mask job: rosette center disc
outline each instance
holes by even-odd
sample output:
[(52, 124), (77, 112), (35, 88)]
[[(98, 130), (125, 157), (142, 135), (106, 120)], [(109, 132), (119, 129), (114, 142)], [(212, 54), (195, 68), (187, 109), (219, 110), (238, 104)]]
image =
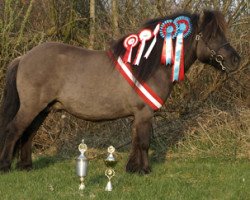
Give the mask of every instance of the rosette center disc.
[(185, 31), (186, 29), (187, 28), (185, 23), (180, 23), (179, 27), (180, 31)]
[(166, 33), (167, 32), (168, 33), (172, 33), (174, 30), (172, 26), (171, 26), (167, 27)]

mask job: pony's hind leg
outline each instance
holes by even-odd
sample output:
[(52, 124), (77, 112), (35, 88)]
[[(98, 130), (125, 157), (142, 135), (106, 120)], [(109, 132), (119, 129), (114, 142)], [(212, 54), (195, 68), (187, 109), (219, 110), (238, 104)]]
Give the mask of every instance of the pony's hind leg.
[(41, 112), (39, 114), (32, 122), (30, 126), (27, 128), (23, 134), (20, 139), (20, 159), (16, 167), (17, 168), (21, 170), (28, 170), (32, 169), (32, 140), (35, 135), (35, 134), (44, 121), (48, 115), (49, 114), (48, 107)]
[(135, 118), (132, 130), (132, 151), (130, 155), (129, 160), (126, 167), (126, 171), (131, 172), (138, 172), (144, 174), (146, 174), (151, 172), (149, 165), (148, 152), (152, 130), (152, 124), (153, 112), (145, 108), (146, 109), (139, 112), (135, 115)]
[(8, 171), (10, 170), (13, 153), (15, 145), (18, 140), (22, 135), (25, 130), (27, 129), (34, 119), (40, 112), (40, 111), (44, 109), (38, 109), (42, 107), (37, 106), (39, 105), (34, 106), (31, 105), (27, 106), (20, 106), (20, 108), (13, 120), (9, 123), (6, 129), (6, 138), (2, 153), (1, 152), (0, 163), (0, 170), (3, 171)]

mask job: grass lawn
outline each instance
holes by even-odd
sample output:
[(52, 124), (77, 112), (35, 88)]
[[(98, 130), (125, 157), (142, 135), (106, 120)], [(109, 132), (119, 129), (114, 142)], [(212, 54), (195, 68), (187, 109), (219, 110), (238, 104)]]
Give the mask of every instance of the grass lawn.
[(116, 168), (117, 175), (113, 180), (114, 191), (105, 193), (104, 188), (108, 179), (104, 176), (105, 166), (102, 160), (92, 160), (89, 164), (89, 172), (86, 181), (86, 189), (81, 192), (78, 189), (78, 179), (75, 174), (75, 159), (69, 159), (65, 160), (53, 157), (45, 157), (37, 158), (34, 162), (34, 170), (30, 172), (13, 171), (10, 173), (0, 175), (0, 200), (29, 200), (42, 199), (46, 200), (55, 199), (109, 199), (122, 200), (139, 199), (148, 200), (172, 199), (176, 200), (181, 199), (219, 199), (230, 199), (234, 200), (239, 199), (250, 199), (250, 165), (248, 160), (243, 159), (234, 161), (225, 159), (213, 158), (204, 158), (194, 159), (190, 158), (184, 159), (169, 159), (164, 163), (159, 163), (153, 162), (153, 172), (149, 175), (143, 176), (125, 173), (124, 168), (127, 157), (124, 153)]

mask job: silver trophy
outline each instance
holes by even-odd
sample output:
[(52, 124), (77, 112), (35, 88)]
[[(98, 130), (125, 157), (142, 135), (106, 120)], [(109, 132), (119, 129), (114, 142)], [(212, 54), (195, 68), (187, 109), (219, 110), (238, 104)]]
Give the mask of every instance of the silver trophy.
[(84, 140), (83, 139), (81, 144), (79, 144), (78, 148), (81, 154), (80, 155), (76, 160), (76, 170), (77, 174), (80, 178), (80, 183), (79, 190), (83, 190), (85, 187), (84, 180), (87, 174), (88, 162), (88, 160), (86, 156), (85, 157), (85, 153), (87, 150), (87, 146), (84, 142)]
[(117, 161), (114, 156), (113, 153), (115, 152), (115, 148), (113, 146), (109, 146), (111, 147), (108, 147), (108, 153), (109, 153), (107, 158), (104, 160), (105, 164), (108, 168), (107, 170), (106, 168), (105, 175), (107, 176), (108, 180), (108, 182), (105, 188), (105, 191), (112, 191), (113, 187), (112, 186), (111, 179), (115, 176), (115, 172), (113, 168), (114, 168), (117, 163)]

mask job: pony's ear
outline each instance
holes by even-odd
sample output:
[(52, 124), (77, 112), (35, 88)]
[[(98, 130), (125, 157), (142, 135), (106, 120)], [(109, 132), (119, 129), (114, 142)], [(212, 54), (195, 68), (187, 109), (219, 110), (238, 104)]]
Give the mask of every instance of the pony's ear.
[(204, 23), (205, 19), (205, 14), (204, 10), (200, 13), (199, 17), (198, 24), (199, 31)]

